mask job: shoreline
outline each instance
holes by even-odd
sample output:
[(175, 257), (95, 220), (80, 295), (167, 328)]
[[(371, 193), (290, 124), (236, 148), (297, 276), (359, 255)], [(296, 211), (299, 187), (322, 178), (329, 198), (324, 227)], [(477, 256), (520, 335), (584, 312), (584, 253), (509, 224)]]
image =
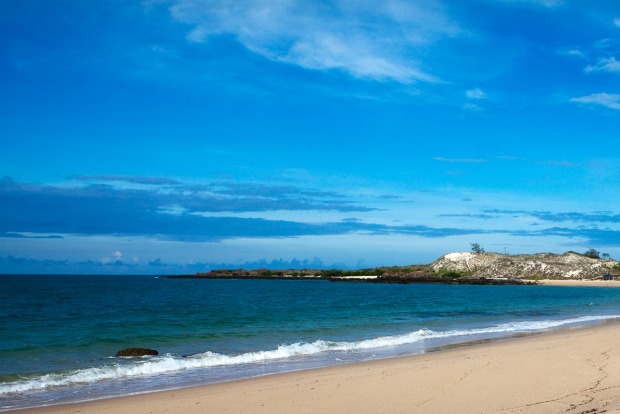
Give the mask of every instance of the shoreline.
[(216, 412), (232, 411), (244, 413), (266, 412), (410, 412), (418, 409), (422, 412), (516, 412), (558, 413), (573, 409), (575, 414), (594, 409), (620, 409), (620, 347), (615, 346), (620, 340), (620, 323), (609, 322), (601, 325), (562, 329), (528, 336), (506, 338), (490, 342), (467, 344), (418, 355), (390, 358), (330, 367), (277, 374), (217, 384), (83, 402), (8, 411), (4, 412), (27, 414), (65, 414), (83, 412), (113, 413), (118, 412), (147, 413), (200, 413), (206, 409)]
[(620, 280), (593, 280), (581, 279), (583, 280), (575, 279), (543, 279), (537, 281), (539, 285), (548, 286), (563, 286), (586, 287), (608, 287), (615, 288), (620, 287)]

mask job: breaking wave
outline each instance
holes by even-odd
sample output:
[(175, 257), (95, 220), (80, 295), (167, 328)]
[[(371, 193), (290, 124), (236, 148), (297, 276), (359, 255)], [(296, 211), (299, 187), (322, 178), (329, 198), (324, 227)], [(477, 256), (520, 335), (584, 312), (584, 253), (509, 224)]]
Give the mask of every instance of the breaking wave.
[(271, 350), (263, 350), (235, 355), (226, 355), (208, 351), (200, 354), (183, 357), (168, 354), (159, 357), (143, 358), (122, 361), (111, 365), (25, 377), (19, 380), (0, 384), (0, 396), (16, 393), (21, 393), (82, 384), (91, 384), (103, 381), (151, 376), (193, 369), (259, 363), (298, 357), (310, 356), (332, 352), (352, 352), (377, 349), (418, 343), (425, 340), (454, 338), (456, 342), (467, 337), (484, 335), (501, 336), (513, 333), (542, 331), (568, 325), (593, 323), (597, 321), (620, 318), (620, 314), (612, 316), (588, 316), (559, 320), (511, 322), (487, 327), (461, 330), (437, 331), (422, 329), (405, 334), (379, 337), (359, 341), (341, 342), (318, 340), (308, 343), (298, 343), (283, 345)]

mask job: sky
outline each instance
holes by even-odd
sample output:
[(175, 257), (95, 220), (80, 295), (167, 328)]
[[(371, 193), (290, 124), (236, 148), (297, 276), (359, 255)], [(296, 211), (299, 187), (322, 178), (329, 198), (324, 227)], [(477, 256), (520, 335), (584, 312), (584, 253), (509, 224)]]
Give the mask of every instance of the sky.
[(596, 250), (620, 259), (620, 3), (615, 0), (336, 0), (332, 1), (262, 0), (55, 0), (0, 0), (0, 273), (173, 274), (201, 272), (216, 268), (357, 268), (428, 263), (451, 251), (469, 251), (475, 242), (488, 251), (513, 254)]

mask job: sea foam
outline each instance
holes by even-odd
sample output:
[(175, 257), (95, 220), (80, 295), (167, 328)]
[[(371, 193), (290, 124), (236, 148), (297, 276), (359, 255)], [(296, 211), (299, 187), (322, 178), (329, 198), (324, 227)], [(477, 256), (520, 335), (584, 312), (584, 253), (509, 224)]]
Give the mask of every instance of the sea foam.
[(511, 322), (480, 328), (442, 331), (434, 331), (427, 329), (420, 329), (405, 334), (379, 337), (357, 341), (335, 341), (317, 340), (313, 342), (286, 344), (270, 350), (261, 350), (234, 355), (227, 355), (209, 351), (185, 357), (168, 354), (156, 357), (139, 359), (97, 367), (25, 377), (20, 380), (0, 384), (0, 397), (15, 393), (21, 393), (82, 384), (91, 384), (103, 381), (152, 376), (180, 371), (221, 366), (236, 366), (244, 364), (262, 363), (334, 352), (352, 352), (370, 350), (418, 343), (425, 340), (453, 338), (455, 343), (473, 336), (489, 335), (499, 337), (513, 333), (542, 331), (568, 325), (592, 323), (609, 319), (620, 318), (620, 315), (605, 316), (587, 316), (558, 320), (525, 321)]

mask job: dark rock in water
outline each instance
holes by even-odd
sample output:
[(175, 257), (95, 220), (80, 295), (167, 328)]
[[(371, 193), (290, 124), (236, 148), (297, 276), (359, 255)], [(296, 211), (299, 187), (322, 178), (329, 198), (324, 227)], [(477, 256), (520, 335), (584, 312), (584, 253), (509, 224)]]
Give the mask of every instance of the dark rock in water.
[(128, 348), (117, 352), (115, 356), (118, 357), (127, 357), (148, 356), (146, 355), (154, 356), (158, 355), (158, 351), (150, 349), (142, 348)]

